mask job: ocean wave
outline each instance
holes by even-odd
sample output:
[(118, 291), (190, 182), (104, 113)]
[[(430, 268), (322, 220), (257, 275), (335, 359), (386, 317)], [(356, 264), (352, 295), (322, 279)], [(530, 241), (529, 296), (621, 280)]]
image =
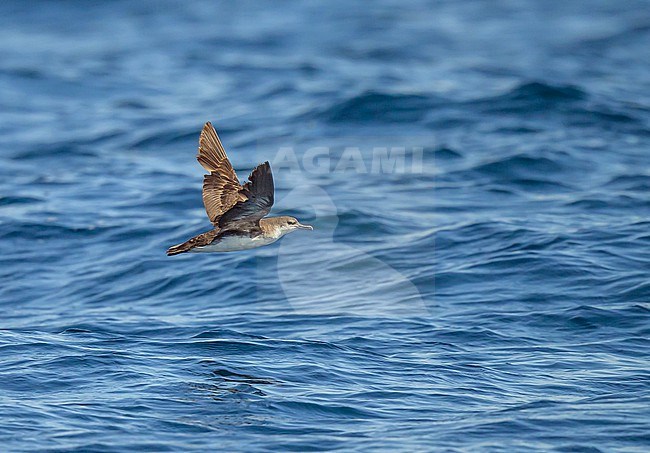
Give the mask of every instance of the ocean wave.
[(436, 101), (433, 97), (417, 94), (404, 94), (373, 91), (369, 91), (354, 95), (332, 104), (319, 112), (317, 118), (333, 123), (353, 123), (394, 122), (398, 123), (419, 121), (425, 117), (429, 111), (435, 107)]

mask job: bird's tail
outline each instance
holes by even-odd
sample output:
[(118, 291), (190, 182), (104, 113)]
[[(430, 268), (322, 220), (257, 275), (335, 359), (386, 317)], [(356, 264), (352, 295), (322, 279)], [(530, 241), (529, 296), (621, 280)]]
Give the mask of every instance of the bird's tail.
[(191, 249), (193, 248), (193, 246), (190, 241), (185, 241), (187, 242), (170, 247), (166, 252), (168, 256), (171, 256), (187, 252)]

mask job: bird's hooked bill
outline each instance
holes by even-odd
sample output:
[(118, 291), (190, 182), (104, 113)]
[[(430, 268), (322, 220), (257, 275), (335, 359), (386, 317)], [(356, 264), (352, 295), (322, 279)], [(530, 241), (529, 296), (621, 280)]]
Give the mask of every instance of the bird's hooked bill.
[(313, 230), (314, 229), (313, 226), (309, 225), (298, 224), (297, 227), (299, 229)]

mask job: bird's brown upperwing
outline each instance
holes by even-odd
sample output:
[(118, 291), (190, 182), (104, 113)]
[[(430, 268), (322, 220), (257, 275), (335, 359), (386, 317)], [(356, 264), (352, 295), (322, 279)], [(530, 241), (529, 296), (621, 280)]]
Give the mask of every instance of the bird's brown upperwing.
[(210, 231), (200, 234), (194, 237), (183, 243), (170, 247), (166, 252), (168, 256), (171, 256), (187, 252), (191, 250), (196, 247), (202, 247), (211, 244), (213, 240), (217, 237), (219, 233), (219, 229), (215, 229)]
[(261, 218), (268, 214), (274, 202), (274, 182), (269, 162), (258, 165), (249, 176), (249, 181), (241, 185), (215, 130), (211, 123), (207, 121), (200, 135), (198, 161), (210, 174), (204, 176), (203, 191), (203, 202), (210, 221), (218, 228), (223, 230), (235, 228), (250, 224), (257, 224)]
[(245, 196), (240, 193), (242, 187), (214, 128), (208, 121), (204, 126), (199, 138), (199, 152), (197, 156), (198, 161), (210, 174), (204, 176), (203, 189), (203, 201), (209, 220), (218, 227), (220, 217), (238, 202), (247, 200)]
[(257, 227), (260, 220), (269, 213), (274, 202), (274, 184), (272, 172), (268, 161), (257, 166), (250, 174), (248, 182), (244, 184), (240, 192), (244, 196), (244, 200), (238, 202), (220, 217), (218, 226), (223, 229), (243, 228), (252, 224)]

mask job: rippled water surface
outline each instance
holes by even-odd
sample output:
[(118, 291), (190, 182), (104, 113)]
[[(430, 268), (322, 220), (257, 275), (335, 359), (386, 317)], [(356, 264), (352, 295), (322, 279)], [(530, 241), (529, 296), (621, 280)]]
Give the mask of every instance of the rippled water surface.
[[(290, 451), (463, 450), (649, 451), (650, 445), (650, 194), (650, 8), (642, 1), (546, 2), (381, 1), (375, 2), (80, 2), (3, 2), (0, 11), (0, 439), (6, 451)], [(165, 248), (209, 228), (200, 197), (202, 170), (194, 159), (199, 131), (207, 119), (216, 125), (241, 178), (262, 160), (272, 160), (276, 182), (276, 213), (291, 214), (316, 227), (314, 232), (296, 232), (274, 245), (245, 253), (165, 256)], [(380, 166), (372, 154), (383, 146), (406, 149), (404, 164)]]

